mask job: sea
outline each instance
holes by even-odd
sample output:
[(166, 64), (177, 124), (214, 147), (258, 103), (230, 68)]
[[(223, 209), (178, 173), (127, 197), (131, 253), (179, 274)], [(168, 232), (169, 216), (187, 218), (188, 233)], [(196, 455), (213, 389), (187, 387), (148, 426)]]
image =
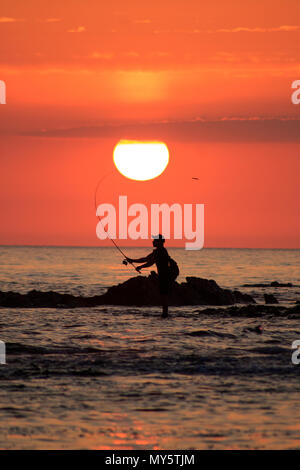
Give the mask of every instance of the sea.
[[(214, 280), (222, 287), (252, 294), (258, 305), (258, 316), (225, 315), (227, 307), (214, 307), (204, 314), (205, 306), (171, 307), (169, 319), (162, 319), (159, 307), (102, 306), (91, 308), (0, 308), (0, 339), (6, 345), (6, 364), (0, 364), (0, 449), (134, 449), (300, 449), (300, 366), (292, 362), (292, 343), (300, 338), (299, 316), (268, 314), (259, 310), (264, 302), (264, 293), (274, 294), (282, 306), (291, 307), (300, 299), (300, 250), (246, 249), (204, 249), (196, 252), (172, 247), (168, 252), (180, 265), (179, 283), (188, 275)], [(133, 269), (122, 264), (122, 255), (113, 247), (25, 247), (1, 246), (0, 251), (0, 290), (25, 293), (33, 289), (89, 296), (103, 294), (107, 288), (136, 275)], [(150, 253), (150, 248), (125, 248), (126, 256), (139, 257)], [(256, 287), (252, 284), (269, 284), (273, 281), (292, 283), (291, 287)], [(258, 325), (263, 333), (257, 334)], [(150, 274), (149, 269), (141, 273)]]

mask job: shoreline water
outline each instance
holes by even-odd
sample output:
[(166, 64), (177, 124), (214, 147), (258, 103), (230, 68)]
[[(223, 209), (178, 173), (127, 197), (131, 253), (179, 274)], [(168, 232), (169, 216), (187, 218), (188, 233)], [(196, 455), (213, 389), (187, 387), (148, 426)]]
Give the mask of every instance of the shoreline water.
[[(300, 334), (298, 319), (270, 315), (259, 318), (225, 316), (217, 307), (215, 314), (200, 313), (198, 308), (172, 308), (171, 318), (163, 321), (157, 308), (105, 306), (99, 308), (62, 310), (50, 309), (1, 309), (1, 335), (7, 344), (7, 364), (0, 368), (0, 436), (0, 447), (8, 449), (82, 448), (117, 449), (223, 449), (234, 448), (245, 449), (300, 448), (299, 367), (291, 363), (291, 344)], [(261, 323), (264, 331), (259, 335), (255, 329)]]
[[(181, 283), (186, 273), (217, 280), (221, 287), (240, 290), (254, 296), (256, 305), (204, 306), (170, 307), (170, 319), (161, 319), (159, 307), (145, 307), (106, 305), (90, 308), (0, 308), (0, 339), (6, 343), (6, 364), (0, 366), (0, 447), (6, 449), (275, 449), (300, 449), (299, 365), (292, 364), (292, 342), (300, 338), (298, 306), (300, 253), (283, 251), (207, 250), (197, 255), (170, 249), (170, 253), (179, 263), (182, 272)], [(25, 293), (35, 288), (41, 291), (51, 290), (86, 296), (103, 294), (108, 287), (136, 275), (121, 265), (113, 249), (41, 248), (0, 249), (2, 268), (0, 288)], [(246, 284), (275, 282), (291, 283), (295, 286), (259, 287), (241, 287)], [(280, 305), (264, 305), (263, 292), (273, 293), (278, 299)]]

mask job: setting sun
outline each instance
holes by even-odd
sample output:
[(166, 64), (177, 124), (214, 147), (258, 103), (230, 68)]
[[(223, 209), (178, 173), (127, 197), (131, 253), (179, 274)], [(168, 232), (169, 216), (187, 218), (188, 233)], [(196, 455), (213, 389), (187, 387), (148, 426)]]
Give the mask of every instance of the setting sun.
[(130, 179), (141, 181), (149, 180), (158, 177), (167, 167), (169, 160), (169, 152), (166, 144), (159, 142), (143, 142), (122, 140), (114, 147), (113, 158), (116, 167), (122, 175)]

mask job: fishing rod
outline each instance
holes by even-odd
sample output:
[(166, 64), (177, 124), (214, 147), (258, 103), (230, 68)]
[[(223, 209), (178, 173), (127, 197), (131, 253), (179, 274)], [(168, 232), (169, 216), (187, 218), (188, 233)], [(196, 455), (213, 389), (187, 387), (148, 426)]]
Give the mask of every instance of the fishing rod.
[(105, 228), (100, 217), (97, 213), (97, 193), (99, 186), (109, 173), (103, 177), (99, 180), (95, 190), (94, 197), (94, 202), (95, 206), (96, 214), (101, 224), (103, 229), (106, 233), (108, 238), (113, 244), (115, 247), (122, 255), (125, 259), (123, 260), (123, 264), (127, 266), (129, 264), (128, 263), (132, 265), (133, 269), (139, 273), (141, 273), (140, 272), (134, 264), (134, 263), (127, 260), (127, 256), (125, 254), (117, 244), (109, 235), (108, 231)]

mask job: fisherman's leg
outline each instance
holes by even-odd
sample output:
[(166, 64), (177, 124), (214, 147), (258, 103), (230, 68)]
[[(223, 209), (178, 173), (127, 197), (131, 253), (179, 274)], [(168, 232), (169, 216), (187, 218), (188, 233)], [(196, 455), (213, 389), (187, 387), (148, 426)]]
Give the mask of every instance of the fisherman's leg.
[(168, 296), (167, 294), (163, 294), (161, 295), (162, 299), (162, 317), (167, 317), (168, 315)]
[(167, 317), (168, 315), (168, 299), (169, 285), (169, 281), (167, 277), (163, 275), (159, 275), (159, 289), (161, 297), (162, 311), (162, 317)]

